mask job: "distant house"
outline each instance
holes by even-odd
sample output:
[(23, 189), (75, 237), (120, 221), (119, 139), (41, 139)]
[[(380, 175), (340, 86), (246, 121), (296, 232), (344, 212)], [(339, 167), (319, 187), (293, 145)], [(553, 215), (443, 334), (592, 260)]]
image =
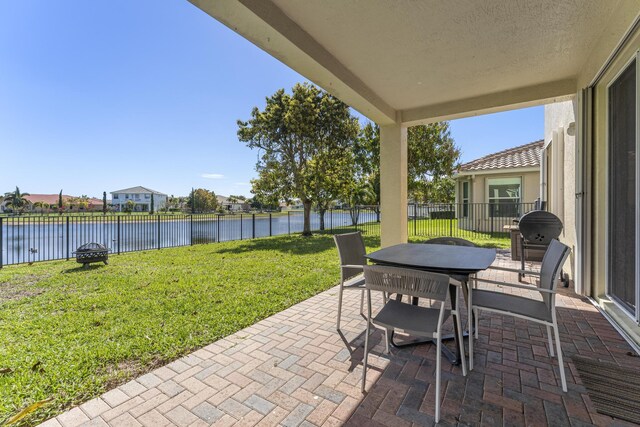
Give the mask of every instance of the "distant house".
[(250, 210), (250, 205), (247, 201), (230, 199), (229, 197), (218, 195), (216, 195), (217, 202), (224, 210), (232, 212), (239, 212), (246, 211)]
[(112, 204), (117, 211), (125, 211), (125, 206), (129, 200), (134, 201), (134, 211), (139, 212), (149, 212), (151, 208), (151, 196), (153, 193), (154, 209), (156, 211), (164, 207), (167, 203), (167, 195), (163, 193), (141, 186), (134, 187), (111, 192), (112, 198)]
[(516, 218), (523, 214), (540, 196), (540, 173), (541, 155), (544, 144), (543, 139), (492, 154), (483, 157), (461, 165), (454, 176), (456, 183), (456, 201), (460, 226), (467, 229), (474, 229), (480, 231), (487, 231), (492, 218)]

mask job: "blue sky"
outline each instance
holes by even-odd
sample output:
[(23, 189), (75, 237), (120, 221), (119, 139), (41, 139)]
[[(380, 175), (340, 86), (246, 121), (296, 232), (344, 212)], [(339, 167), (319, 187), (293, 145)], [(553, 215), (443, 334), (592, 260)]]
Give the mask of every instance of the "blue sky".
[[(281, 88), (288, 88), (305, 79), (184, 0), (94, 0), (90, 1), (66, 0), (0, 0), (0, 192), (10, 191), (17, 185), (24, 191), (32, 193), (56, 193), (63, 189), (65, 194), (101, 196), (102, 192), (142, 185), (170, 194), (185, 195), (194, 187), (203, 187), (221, 194), (250, 194), (249, 180), (254, 177), (257, 154), (238, 142), (236, 120), (248, 118), (254, 106), (263, 107), (265, 98)], [(462, 161), (468, 161), (486, 154), (539, 139), (543, 136), (543, 107), (452, 121), (452, 135), (462, 150)]]

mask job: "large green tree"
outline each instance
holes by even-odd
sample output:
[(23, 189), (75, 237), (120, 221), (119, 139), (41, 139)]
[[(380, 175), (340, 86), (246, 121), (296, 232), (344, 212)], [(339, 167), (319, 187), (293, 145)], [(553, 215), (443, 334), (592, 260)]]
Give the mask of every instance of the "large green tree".
[(218, 204), (216, 196), (214, 192), (201, 188), (199, 188), (192, 191), (189, 196), (188, 203), (192, 209), (192, 213), (198, 213), (213, 212), (218, 208)]
[(437, 122), (432, 124), (416, 126), (408, 128), (408, 189), (410, 198), (417, 202), (432, 203), (445, 203), (454, 201), (454, 187), (451, 177), (457, 167), (461, 153), (451, 137), (448, 122)]
[(15, 191), (5, 193), (4, 199), (7, 201), (6, 206), (11, 208), (13, 210), (19, 212), (23, 211), (30, 203), (25, 197), (31, 195), (28, 193), (22, 193), (17, 185)]
[[(379, 211), (380, 199), (380, 137), (379, 128), (377, 124), (369, 122), (361, 129), (354, 152), (356, 168), (354, 170), (356, 175), (354, 184), (358, 189), (357, 193), (367, 195), (365, 204), (369, 204), (373, 205), (379, 222), (380, 210)], [(345, 197), (345, 201), (351, 202), (350, 197)], [(367, 191), (362, 192), (362, 188), (367, 188)]]
[(272, 202), (297, 198), (302, 202), (304, 209), (303, 235), (311, 235), (310, 218), (311, 208), (315, 204), (324, 212), (330, 202), (344, 192), (343, 187), (349, 185), (352, 175), (353, 156), (352, 149), (359, 130), (359, 123), (351, 114), (348, 106), (329, 94), (310, 84), (295, 84), (290, 95), (283, 88), (267, 99), (264, 111), (254, 108), (248, 121), (238, 121), (238, 138), (252, 148), (259, 149), (261, 154), (257, 166), (258, 178), (252, 181), (252, 192), (264, 200)]
[[(450, 135), (448, 122), (438, 122), (433, 124), (410, 127), (408, 131), (408, 188), (410, 199), (419, 202), (439, 202), (443, 203), (453, 201), (455, 193), (455, 185), (451, 177), (459, 162), (460, 152)], [(375, 204), (380, 204), (380, 145), (379, 126), (368, 122), (361, 130), (355, 152), (358, 179), (363, 179), (369, 183), (375, 195)]]

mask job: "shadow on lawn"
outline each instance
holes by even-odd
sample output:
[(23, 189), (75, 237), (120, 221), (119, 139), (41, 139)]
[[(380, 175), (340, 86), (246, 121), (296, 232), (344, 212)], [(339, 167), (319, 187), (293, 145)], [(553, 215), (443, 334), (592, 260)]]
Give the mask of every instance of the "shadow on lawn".
[[(216, 249), (215, 252), (223, 254), (227, 253), (234, 254), (239, 254), (256, 251), (279, 251), (285, 253), (299, 255), (305, 255), (323, 252), (335, 249), (335, 244), (331, 233), (317, 233), (309, 237), (302, 236), (298, 234), (289, 236), (280, 236), (276, 239), (272, 239), (268, 238), (262, 239), (247, 240), (242, 244), (234, 248), (224, 248)], [(379, 247), (380, 243), (380, 236), (371, 236), (363, 235), (366, 247)]]
[(87, 268), (82, 265), (74, 268), (70, 268), (63, 270), (64, 275), (65, 274), (72, 273), (88, 272), (94, 270), (103, 268), (108, 267), (102, 263), (98, 264), (94, 264), (89, 264)]

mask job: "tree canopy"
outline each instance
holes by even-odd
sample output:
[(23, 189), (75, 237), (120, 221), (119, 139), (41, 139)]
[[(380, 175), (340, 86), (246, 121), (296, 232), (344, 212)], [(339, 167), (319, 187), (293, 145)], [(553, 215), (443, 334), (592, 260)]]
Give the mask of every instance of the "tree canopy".
[(461, 152), (451, 137), (448, 122), (437, 122), (432, 124), (416, 126), (408, 128), (408, 190), (411, 199), (418, 202), (453, 202), (455, 187), (451, 178), (458, 164)]
[(192, 213), (200, 213), (211, 212), (215, 211), (218, 207), (218, 202), (216, 196), (214, 192), (201, 188), (199, 188), (192, 191), (189, 196), (188, 201), (189, 206), (191, 207)]
[(252, 183), (252, 192), (267, 204), (276, 204), (281, 200), (290, 201), (295, 198), (300, 199), (304, 207), (304, 235), (310, 235), (310, 214), (313, 203), (322, 208), (345, 192), (345, 187), (351, 184), (354, 158), (352, 148), (359, 132), (359, 122), (351, 114), (348, 106), (329, 94), (311, 84), (295, 84), (290, 95), (283, 88), (267, 99), (264, 111), (254, 108), (248, 121), (238, 121), (238, 138), (252, 148), (259, 149), (261, 153), (256, 168), (259, 175)]
[(28, 193), (22, 193), (17, 185), (14, 191), (5, 193), (4, 199), (7, 201), (6, 206), (16, 211), (20, 212), (26, 208), (30, 203), (25, 197), (31, 195)]

